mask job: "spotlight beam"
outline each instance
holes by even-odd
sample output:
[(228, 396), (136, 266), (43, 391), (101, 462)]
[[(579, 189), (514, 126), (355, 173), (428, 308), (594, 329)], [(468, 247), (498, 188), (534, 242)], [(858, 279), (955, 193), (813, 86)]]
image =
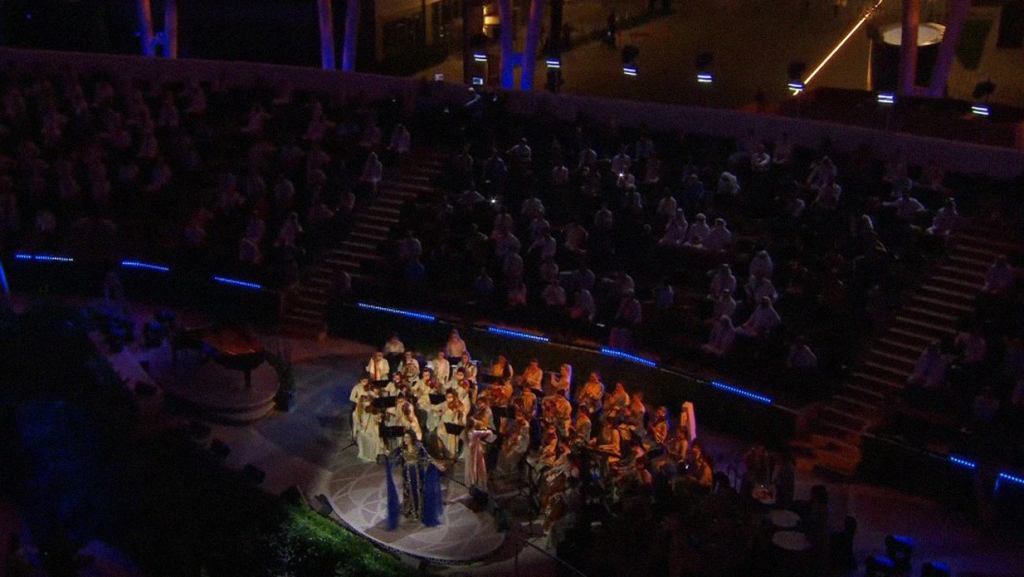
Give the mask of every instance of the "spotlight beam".
[(885, 0), (878, 0), (856, 23), (848, 32), (844, 37), (819, 64), (808, 76), (804, 81), (804, 85), (808, 85), (812, 80), (847, 42), (874, 13)]

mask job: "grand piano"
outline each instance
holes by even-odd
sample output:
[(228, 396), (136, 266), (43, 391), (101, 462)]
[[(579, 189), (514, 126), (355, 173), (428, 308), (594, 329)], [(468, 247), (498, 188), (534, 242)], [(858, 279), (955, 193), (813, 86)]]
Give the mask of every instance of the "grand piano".
[(176, 361), (179, 350), (193, 350), (199, 352), (201, 364), (210, 358), (227, 369), (243, 372), (246, 389), (251, 388), (251, 373), (267, 359), (267, 352), (261, 343), (248, 331), (242, 327), (209, 325), (201, 327), (184, 329), (175, 332), (171, 337), (172, 356)]

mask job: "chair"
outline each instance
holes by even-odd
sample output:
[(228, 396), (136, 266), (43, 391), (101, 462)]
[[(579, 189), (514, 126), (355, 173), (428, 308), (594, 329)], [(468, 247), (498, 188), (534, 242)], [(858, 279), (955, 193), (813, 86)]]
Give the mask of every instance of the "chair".
[(888, 557), (871, 555), (867, 558), (865, 564), (865, 577), (893, 577), (896, 573), (895, 567), (896, 565), (894, 561)]
[(885, 540), (886, 555), (894, 562), (896, 571), (901, 572), (905, 572), (911, 570), (912, 556), (915, 545), (915, 541), (911, 537), (900, 535), (888, 535)]
[(952, 573), (950, 568), (947, 564), (933, 561), (930, 561), (923, 564), (920, 575), (922, 577), (951, 577)]

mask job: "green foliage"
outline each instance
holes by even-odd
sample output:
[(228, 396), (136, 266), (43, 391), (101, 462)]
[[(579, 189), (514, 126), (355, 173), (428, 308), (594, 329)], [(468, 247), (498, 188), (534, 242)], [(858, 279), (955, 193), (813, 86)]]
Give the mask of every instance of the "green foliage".
[(386, 577), (417, 574), (402, 565), (394, 558), (380, 551), (364, 540), (334, 522), (319, 515), (306, 506), (290, 506), (287, 519), (271, 540), (271, 548), (274, 553), (276, 565), (273, 569), (275, 574), (300, 576), (333, 575), (337, 577)]

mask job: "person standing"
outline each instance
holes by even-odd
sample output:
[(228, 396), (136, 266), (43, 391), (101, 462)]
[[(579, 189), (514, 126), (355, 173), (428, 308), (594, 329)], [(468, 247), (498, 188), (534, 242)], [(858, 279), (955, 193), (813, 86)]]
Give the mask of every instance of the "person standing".
[(466, 428), (467, 449), (465, 453), (465, 482), (467, 486), (480, 488), (486, 492), (488, 480), (486, 462), (487, 445), (495, 440), (496, 436), (484, 419), (471, 419), (471, 428)]

